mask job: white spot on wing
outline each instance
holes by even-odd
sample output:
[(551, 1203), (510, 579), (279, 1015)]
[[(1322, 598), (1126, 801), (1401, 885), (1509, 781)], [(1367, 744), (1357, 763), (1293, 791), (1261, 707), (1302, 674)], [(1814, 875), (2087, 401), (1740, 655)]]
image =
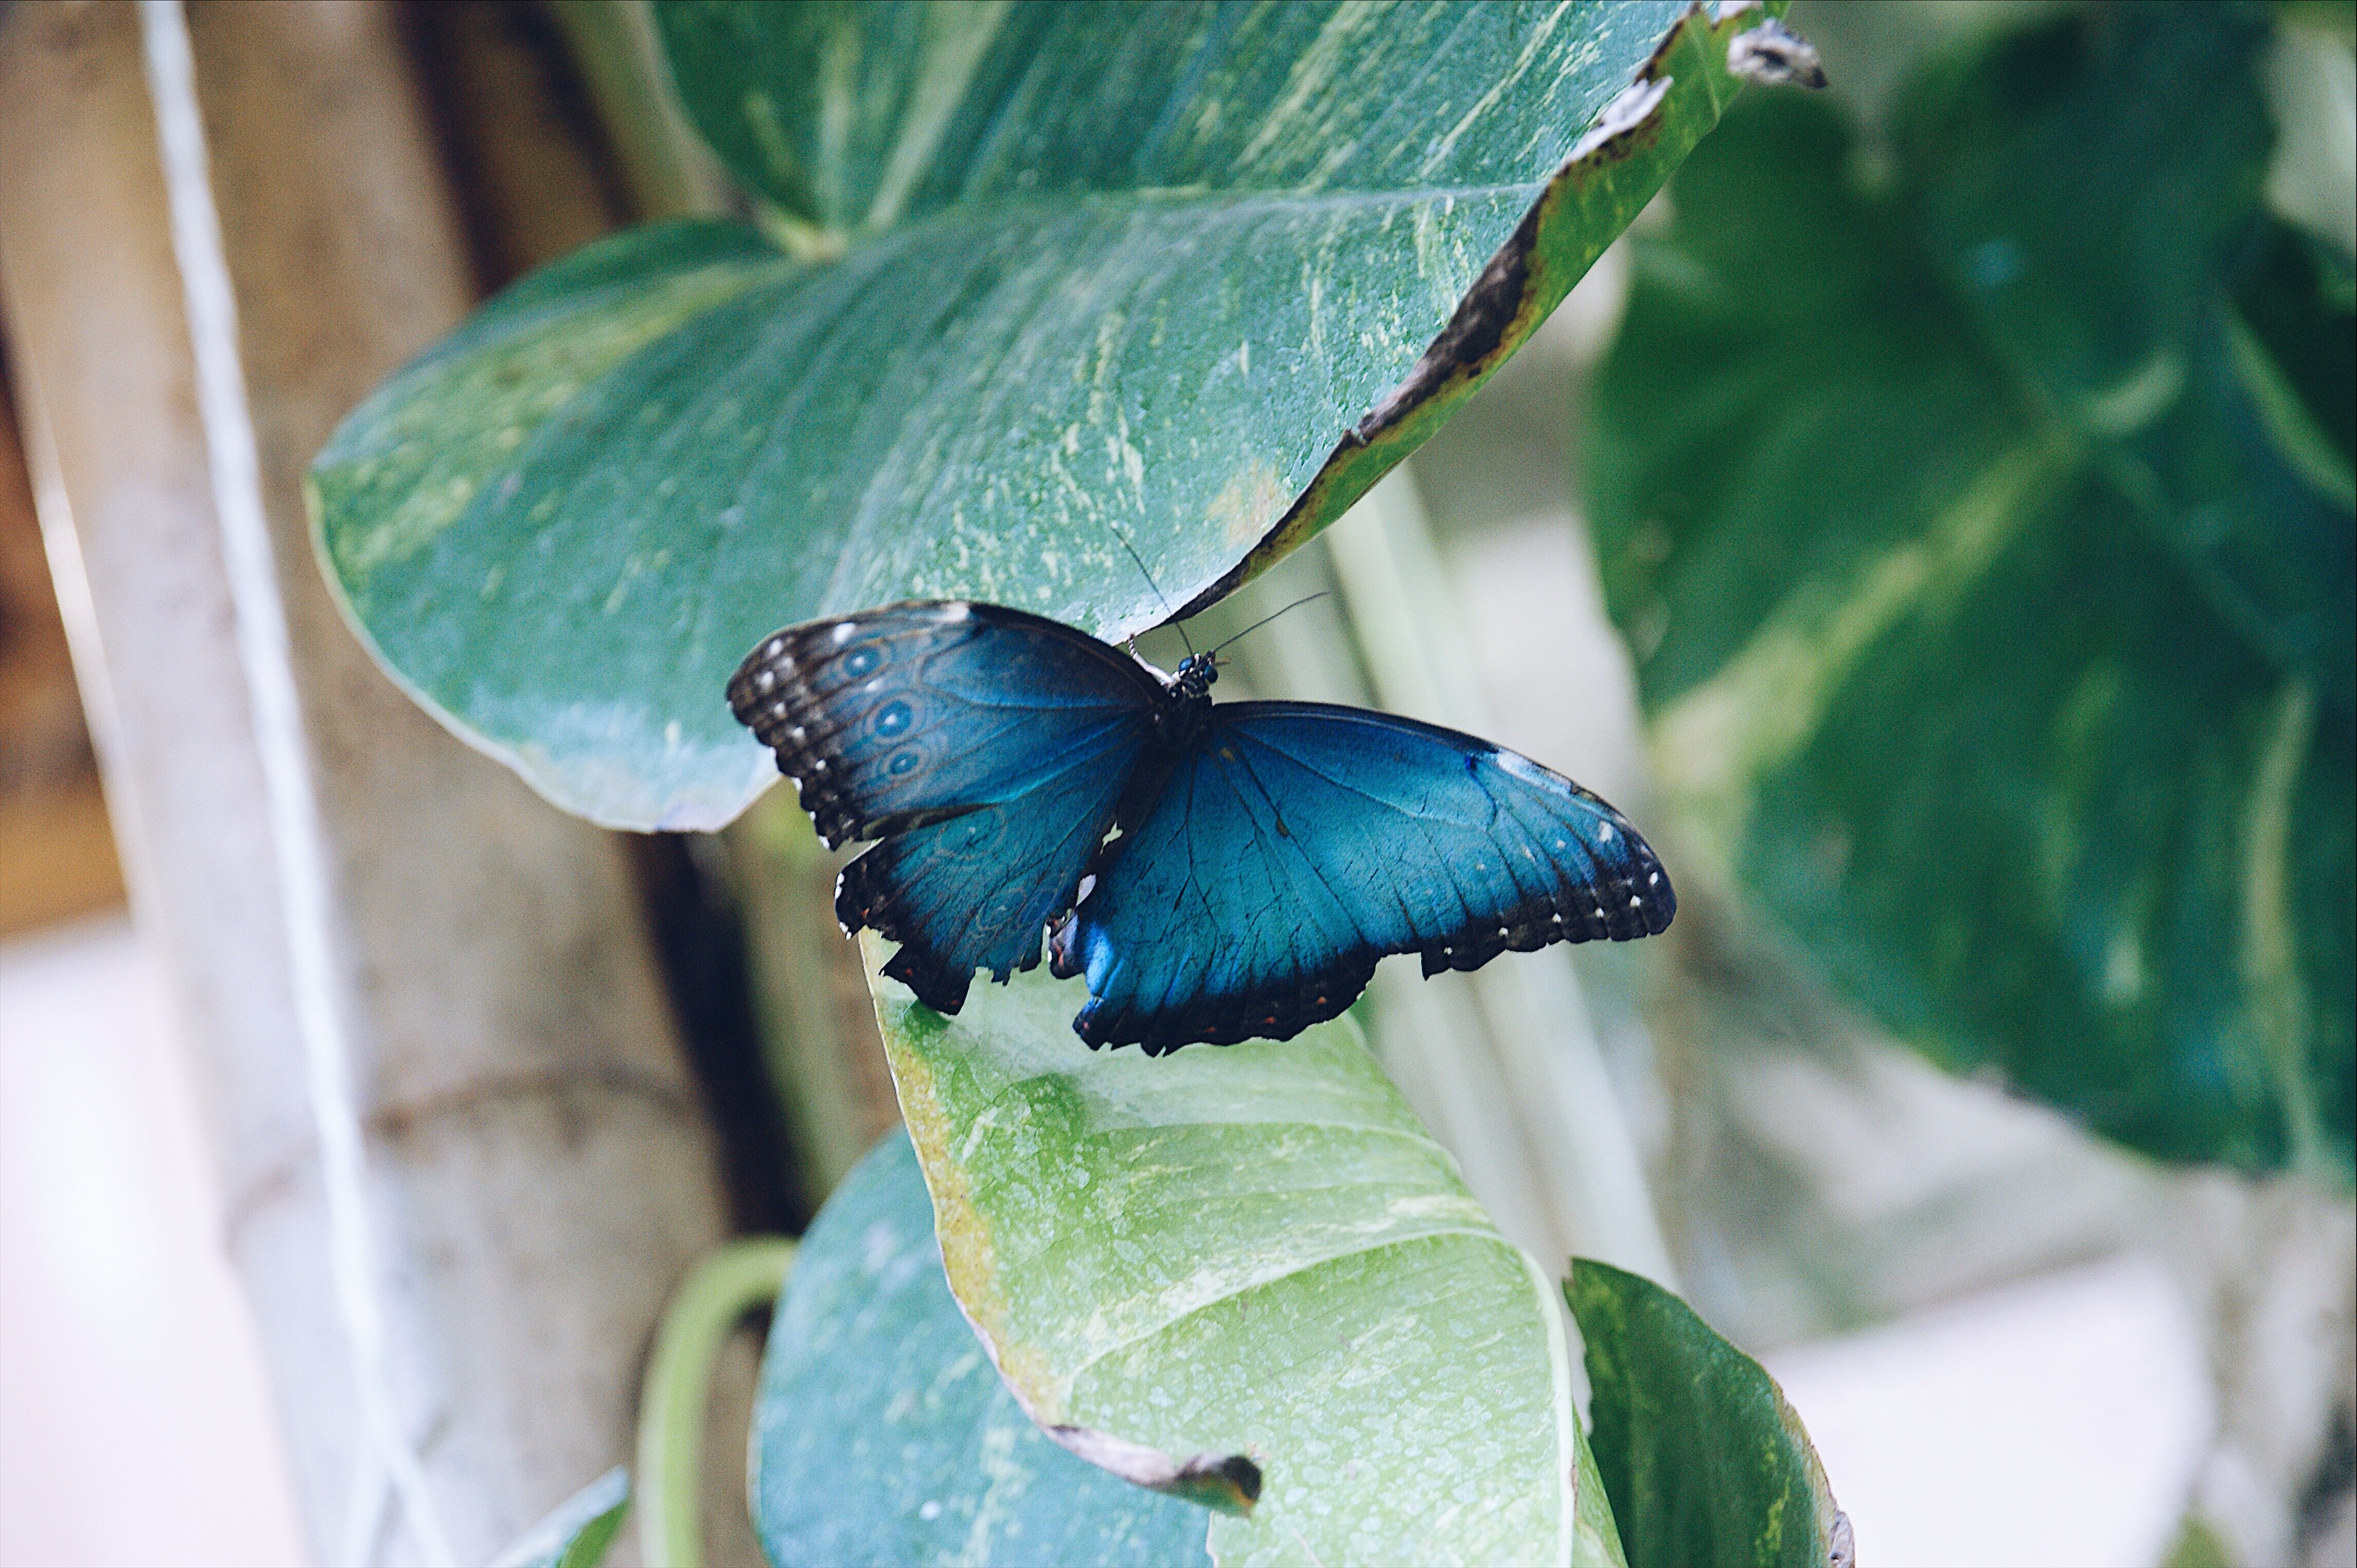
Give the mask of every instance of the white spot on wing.
[(837, 623), (832, 631), (833, 640), (838, 644), (846, 642), (857, 634), (858, 627), (855, 621), (846, 620)]

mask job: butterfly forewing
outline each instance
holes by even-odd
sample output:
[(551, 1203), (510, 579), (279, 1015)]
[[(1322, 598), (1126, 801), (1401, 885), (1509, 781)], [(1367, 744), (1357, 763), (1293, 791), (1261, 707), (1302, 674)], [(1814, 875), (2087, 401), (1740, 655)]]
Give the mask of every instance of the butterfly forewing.
[(845, 871), (836, 908), (848, 930), (870, 926), (902, 946), (887, 972), (909, 983), (931, 1006), (954, 1013), (976, 967), (1004, 974), (1036, 964), (1045, 920), (1068, 906), (1139, 754), (1160, 689), (1151, 675), (1115, 650), (1051, 620), (996, 607), (952, 602), (901, 605), (787, 628), (762, 641), (730, 682), (731, 707), (775, 753), (827, 844), (885, 838)]
[(1009, 801), (1129, 736), (1149, 716), (1158, 691), (1151, 676), (1117, 651), (1057, 622), (994, 606), (940, 602), (906, 604), (788, 628), (763, 640), (730, 682), (729, 699), (737, 716), (773, 750), (827, 845), (879, 837), (985, 805)]

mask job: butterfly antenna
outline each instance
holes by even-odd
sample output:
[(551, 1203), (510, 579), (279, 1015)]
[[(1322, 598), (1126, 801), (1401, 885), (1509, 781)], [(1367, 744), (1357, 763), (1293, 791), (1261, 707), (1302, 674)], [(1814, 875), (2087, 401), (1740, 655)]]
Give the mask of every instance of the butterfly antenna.
[(1107, 520), (1109, 526), (1138, 567), (1165, 610), (1168, 622), (1178, 629), (1191, 657), (1195, 651), (1182, 624), (1178, 621), (1177, 613), (1156, 582), (1142, 558), (1117, 522)]
[(1329, 596), (1333, 590), (1329, 589), (1311, 594), (1286, 605), (1216, 645), (1211, 651), (1214, 655), (1226, 647), (1275, 620), (1289, 611), (1319, 598)]

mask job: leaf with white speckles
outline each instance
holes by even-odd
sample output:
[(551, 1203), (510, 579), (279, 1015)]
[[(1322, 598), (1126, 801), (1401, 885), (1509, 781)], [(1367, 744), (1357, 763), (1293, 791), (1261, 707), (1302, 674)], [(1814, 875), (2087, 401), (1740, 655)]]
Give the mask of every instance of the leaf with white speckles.
[(866, 944), (890, 1065), (935, 1208), (948, 1281), (1014, 1392), (1036, 1420), (1076, 1450), (1130, 1477), (1218, 1506), (1210, 1544), (1221, 1563), (1494, 1563), (1618, 1564), (1619, 1549), (1592, 1477), (1572, 1406), (1570, 1353), (1549, 1274), (1501, 1238), (1378, 1069), (1347, 1017), (1283, 1043), (1258, 1041), (1149, 1060), (1135, 1051), (1089, 1052), (1071, 1034), (1071, 988), (1037, 972), (976, 991), (955, 1019), (942, 1019), (877, 973), (882, 945)]
[(768, 757), (727, 714), (725, 679), (751, 644), (777, 625), (912, 596), (959, 595), (1018, 605), (1112, 637), (1249, 577), (1323, 526), (1426, 435), (1534, 328), (1714, 122), (1728, 92), (1726, 43), (1759, 9), (1716, 27), (1669, 0), (1377, 6), (1296, 4), (919, 7), (870, 3), (660, 8), (683, 102), (740, 177), (778, 204), (800, 261), (738, 224), (678, 224), (618, 236), (527, 278), (358, 409), (315, 463), (312, 491), (322, 558), (358, 631), (417, 700), (567, 810), (624, 827), (718, 825), (775, 779)]

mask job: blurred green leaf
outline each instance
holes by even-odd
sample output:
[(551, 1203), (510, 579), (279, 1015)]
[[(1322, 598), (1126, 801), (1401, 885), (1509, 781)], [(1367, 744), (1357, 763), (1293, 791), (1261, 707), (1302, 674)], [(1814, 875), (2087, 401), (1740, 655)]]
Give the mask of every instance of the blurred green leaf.
[(1530, 334), (1718, 115), (1727, 38), (1763, 15), (1754, 7), (1717, 27), (1674, 2), (1517, 4), (1478, 5), (1195, 5), (927, 7), (901, 4), (667, 5), (658, 13), (686, 106), (741, 176), (777, 203), (780, 249), (746, 226), (705, 223), (645, 229), (597, 245), (520, 283), (356, 410), (313, 467), (313, 505), (324, 562), (356, 628), (415, 699), (564, 807), (614, 826), (716, 826), (775, 779), (770, 759), (726, 712), (725, 679), (749, 646), (777, 625), (915, 595), (970, 595), (1039, 610), (1106, 636), (1131, 632), (1253, 575), (1330, 521), (1430, 431)]
[(842, 1568), (860, 1564), (1056, 1567), (1062, 1564), (1165, 1568), (1206, 1559), (1207, 1514), (1198, 1507), (1131, 1486), (1060, 1448), (1031, 1422), (1004, 1385), (945, 1284), (924, 1179), (905, 1134), (896, 1132), (850, 1172), (807, 1233), (770, 1336), (754, 1417), (749, 1470), (757, 1533), (777, 1568)]
[(620, 1530), (630, 1503), (630, 1477), (627, 1467), (618, 1466), (597, 1478), (562, 1504), (494, 1560), (493, 1568), (597, 1568)]
[(1948, 288), (2024, 392), (2069, 426), (2139, 519), (2191, 566), (2194, 579), (2246, 639), (2308, 678), (2322, 697), (2345, 712), (2357, 695), (2356, 551), (2352, 550), (2347, 383), (2308, 381), (2340, 404), (2315, 423), (2340, 424), (2340, 479), (2320, 487), (2292, 471), (2236, 365), (2237, 281), (2262, 281), (2261, 302), (2294, 305), (2287, 289), (2306, 294), (2308, 328), (2326, 341), (2351, 338), (2346, 318), (2333, 334), (2311, 280), (2268, 274), (2262, 259), (2299, 248), (2296, 236), (2262, 217), (2261, 195), (2274, 139), (2257, 68), (2270, 29), (2266, 9), (2203, 3), (2088, 8), (1930, 67), (1913, 83), (1894, 128), (1914, 231)]
[(2198, 1517), (2189, 1517), (2184, 1521), (2175, 1541), (2162, 1562), (2161, 1568), (2234, 1568), (2234, 1562), (2212, 1527)]
[(1059, 1440), (1121, 1474), (1222, 1507), (1209, 1535), (1219, 1563), (1620, 1562), (1600, 1498), (1576, 1486), (1587, 1465), (1572, 1406), (1569, 1353), (1546, 1273), (1500, 1236), (1370, 1057), (1347, 1017), (1283, 1043), (1260, 1041), (1149, 1060), (1135, 1051), (1089, 1052), (1070, 1031), (1077, 989), (1036, 972), (975, 992), (956, 1019), (942, 1019), (876, 972), (885, 949), (871, 939), (866, 949), (893, 1075), (932, 1197), (949, 1283), (1017, 1399)]
[(1679, 806), (1681, 875), (1743, 892), (1885, 1024), (1957, 1070), (1986, 1070), (2160, 1156), (2348, 1173), (2352, 1111), (2352, 521), (2346, 485), (2352, 322), (2327, 261), (2257, 208), (2268, 139), (2250, 68), (2265, 16), (2222, 5), (2071, 11), (1937, 62), (1903, 92), (1889, 162), (1862, 158), (1840, 108), (1784, 94), (1747, 102), (1680, 173), (1671, 231), (1638, 246), (1626, 327), (1600, 377), (1587, 469), (1608, 600), (1633, 643), (1661, 768)]
[(1592, 1449), (1632, 1568), (1848, 1568), (1853, 1560), (1849, 1530), (1800, 1419), (1763, 1368), (1721, 1337), (1678, 1298), (1641, 1276), (1580, 1258), (1563, 1290), (1581, 1331), (1591, 1389)]

